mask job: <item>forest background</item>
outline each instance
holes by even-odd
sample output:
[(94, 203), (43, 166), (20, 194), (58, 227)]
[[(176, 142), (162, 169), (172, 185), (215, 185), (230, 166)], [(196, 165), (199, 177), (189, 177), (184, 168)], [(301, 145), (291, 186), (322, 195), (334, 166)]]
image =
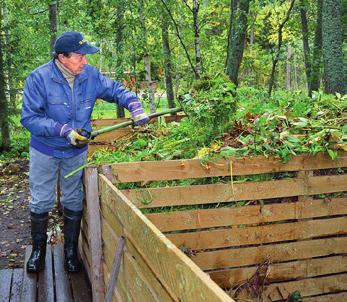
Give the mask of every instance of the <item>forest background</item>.
[[(31, 71), (51, 59), (52, 46), (57, 35), (65, 31), (81, 31), (89, 42), (101, 48), (100, 53), (88, 57), (89, 62), (106, 74), (140, 93), (143, 100), (153, 113), (158, 106), (171, 107), (178, 106), (177, 102), (183, 94), (188, 92), (197, 80), (221, 78), (229, 79), (236, 91), (249, 91), (251, 95), (262, 95), (263, 100), (280, 91), (283, 98), (304, 95), (313, 101), (318, 97), (314, 92), (333, 94), (335, 98), (344, 100), (347, 92), (346, 76), (347, 64), (346, 60), (347, 50), (346, 36), (347, 30), (347, 0), (162, 0), (104, 0), (48, 1), (0, 0), (0, 150), (4, 156), (27, 156), (28, 134), (20, 127), (21, 96), (25, 79)], [(118, 116), (123, 116), (124, 112), (118, 110)]]

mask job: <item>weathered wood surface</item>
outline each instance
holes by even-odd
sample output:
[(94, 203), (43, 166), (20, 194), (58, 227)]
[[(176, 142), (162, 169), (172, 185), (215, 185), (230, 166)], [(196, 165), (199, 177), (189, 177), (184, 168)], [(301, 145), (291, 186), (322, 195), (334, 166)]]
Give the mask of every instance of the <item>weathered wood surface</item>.
[[(346, 272), (347, 270), (347, 255), (340, 255), (338, 256), (324, 257), (322, 258), (306, 259), (282, 263), (274, 263), (269, 265), (266, 278), (267, 282), (275, 282), (284, 281), (307, 278)], [(231, 288), (246, 282), (254, 275), (258, 267), (257, 265), (252, 267), (247, 267), (227, 269), (220, 271), (209, 272), (210, 277), (223, 288)]]
[(232, 226), (265, 223), (276, 222), (286, 220), (302, 219), (323, 217), (326, 216), (347, 214), (347, 198), (334, 198), (328, 199), (311, 200), (299, 202), (291, 202), (260, 205), (254, 205), (231, 208), (218, 208), (208, 209), (190, 210), (171, 212), (166, 212), (146, 214), (147, 218), (163, 232), (172, 231), (201, 229), (215, 227)]
[(232, 299), (224, 292), (186, 256), (164, 236), (160, 232), (118, 189), (114, 187), (110, 181), (105, 177), (101, 175), (100, 178), (101, 198), (106, 199), (109, 206), (126, 231), (125, 237), (131, 239), (152, 270), (164, 285), (170, 287), (170, 291), (174, 292), (184, 301), (207, 301), (211, 302), (216, 301), (232, 301)]
[(98, 178), (97, 169), (94, 167), (89, 167), (85, 169), (86, 199), (87, 218), (88, 230), (88, 240), (90, 251), (91, 259), (91, 268), (90, 266), (91, 279), (90, 279), (92, 287), (93, 299), (94, 302), (100, 302), (104, 300), (104, 283), (102, 267), (102, 255), (101, 234), (100, 211), (98, 189)]
[(130, 190), (122, 190), (122, 193), (135, 204), (139, 208), (148, 208), (170, 206), (218, 203), (245, 200), (253, 200), (277, 198), (288, 197), (302, 195), (314, 195), (346, 191), (347, 178), (347, 174), (342, 175), (320, 176), (310, 177), (307, 184), (296, 178), (266, 181), (260, 181), (229, 184), (215, 184), (158, 188), (154, 188)]
[(230, 176), (230, 162), (232, 165), (232, 172), (233, 176), (283, 172), (289, 171), (302, 171), (320, 169), (325, 169), (343, 167), (347, 167), (347, 152), (341, 152), (338, 159), (333, 161), (327, 154), (319, 154), (314, 156), (304, 155), (299, 155), (294, 157), (287, 163), (283, 164), (279, 159), (271, 157), (267, 158), (261, 156), (238, 158), (222, 159), (216, 162), (202, 163), (199, 159), (185, 160), (157, 161), (122, 163), (117, 163), (111, 165), (115, 181), (123, 183), (128, 182), (181, 179), (198, 178), (221, 176)]
[(201, 252), (191, 257), (191, 258), (198, 266), (204, 270), (215, 269), (220, 269), (228, 267), (237, 267), (255, 265), (262, 263), (269, 258), (274, 262), (279, 262), (299, 260), (309, 258), (319, 257), (331, 255), (335, 255), (347, 253), (347, 237), (335, 237), (337, 238), (317, 239), (285, 243), (281, 243), (250, 247), (225, 249), (205, 252)]
[(235, 227), (223, 229), (199, 231), (190, 233), (168, 234), (166, 235), (169, 240), (179, 247), (183, 246), (193, 250), (200, 250), (221, 248), (228, 247), (238, 247), (248, 245), (274, 243), (276, 242), (309, 239), (321, 237), (347, 234), (347, 217), (342, 217), (326, 219), (319, 219), (295, 222), (270, 224), (258, 226), (240, 227)]
[[(63, 245), (47, 245), (46, 260), (45, 269), (38, 273), (27, 273), (25, 269), (0, 269), (0, 301), (13, 302), (37, 302), (41, 301), (72, 302), (91, 302), (91, 291), (84, 272), (79, 273), (67, 274), (64, 268)], [(31, 246), (26, 248), (25, 264), (31, 253)]]
[[(135, 270), (139, 272), (134, 278), (130, 278), (127, 274), (120, 275), (118, 282), (126, 284), (126, 288), (134, 286), (134, 280), (140, 279), (137, 283), (144, 283), (141, 287), (145, 286), (148, 287), (155, 297), (160, 297), (161, 301), (179, 301), (175, 293), (171, 293), (174, 297), (169, 294), (160, 282), (141, 255), (136, 249), (130, 240), (126, 239), (126, 246), (125, 255), (123, 258), (126, 262), (130, 261), (129, 265), (136, 268)], [(106, 205), (102, 207), (103, 213), (102, 228), (104, 252), (104, 257), (107, 269), (106, 275), (110, 273), (110, 266), (113, 260), (115, 253), (115, 243), (117, 243), (120, 235), (124, 234), (121, 225), (110, 209), (109, 210)], [(106, 285), (108, 282), (108, 276), (105, 280)], [(125, 295), (123, 298), (126, 299)]]

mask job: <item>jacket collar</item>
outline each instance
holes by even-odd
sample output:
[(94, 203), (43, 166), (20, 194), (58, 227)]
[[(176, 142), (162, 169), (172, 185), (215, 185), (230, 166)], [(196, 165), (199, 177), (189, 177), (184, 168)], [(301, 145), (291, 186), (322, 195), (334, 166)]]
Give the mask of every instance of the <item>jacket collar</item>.
[[(63, 83), (66, 81), (63, 75), (59, 69), (56, 65), (53, 58), (50, 62), (52, 70), (51, 79), (59, 83)], [(84, 69), (82, 72), (75, 77), (75, 81), (79, 81), (81, 82), (87, 79), (88, 77), (88, 76)]]

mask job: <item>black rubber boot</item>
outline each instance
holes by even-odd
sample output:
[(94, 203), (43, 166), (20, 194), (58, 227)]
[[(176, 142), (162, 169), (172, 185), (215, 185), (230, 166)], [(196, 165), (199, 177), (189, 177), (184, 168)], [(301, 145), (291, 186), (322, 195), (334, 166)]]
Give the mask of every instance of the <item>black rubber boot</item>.
[(65, 267), (68, 272), (79, 272), (81, 269), (81, 264), (78, 258), (78, 239), (80, 231), (81, 221), (82, 215), (82, 211), (72, 211), (64, 208), (64, 241)]
[(32, 247), (32, 251), (26, 265), (27, 272), (31, 273), (35, 273), (40, 271), (40, 270), (44, 269), (45, 265), (46, 248), (47, 238), (48, 213), (38, 214), (31, 212), (31, 225)]

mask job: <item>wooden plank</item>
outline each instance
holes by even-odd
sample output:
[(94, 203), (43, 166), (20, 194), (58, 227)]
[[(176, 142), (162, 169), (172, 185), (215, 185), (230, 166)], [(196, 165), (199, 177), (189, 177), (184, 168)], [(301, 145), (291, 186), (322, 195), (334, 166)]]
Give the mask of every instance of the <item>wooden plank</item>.
[[(119, 281), (116, 288), (115, 287), (114, 295), (114, 299), (116, 302), (131, 301), (132, 301), (130, 296), (125, 288), (124, 281), (123, 272), (121, 268)], [(108, 271), (108, 267), (104, 261), (103, 263), (103, 267), (105, 282), (106, 285), (108, 281), (109, 280), (110, 274)]]
[(316, 257), (320, 257), (328, 255), (335, 255), (342, 254), (347, 252), (347, 237), (338, 237), (336, 238), (318, 239), (286, 243), (274, 244), (262, 246), (226, 249), (206, 252), (202, 252), (192, 256), (191, 258), (202, 270), (216, 269), (220, 269), (228, 267), (235, 267), (252, 265), (256, 265), (264, 262), (268, 257), (273, 262), (279, 262), (297, 260)]
[(272, 157), (266, 158), (262, 156), (222, 159), (216, 162), (210, 162), (202, 164), (199, 159), (187, 160), (153, 161), (125, 163), (118, 163), (111, 165), (116, 182), (132, 182), (141, 181), (166, 180), (196, 178), (223, 176), (230, 176), (230, 161), (232, 165), (233, 176), (283, 172), (288, 171), (299, 171), (343, 167), (347, 167), (347, 152), (340, 152), (338, 160), (334, 161), (326, 154), (318, 154), (314, 156), (304, 155), (299, 155), (292, 158), (292, 160), (284, 164), (277, 158)]
[[(286, 281), (296, 279), (300, 279), (319, 276), (347, 272), (347, 255), (341, 255), (339, 256), (325, 257), (323, 258), (307, 259), (283, 263), (275, 263), (270, 265), (267, 272), (266, 282), (271, 282)], [(257, 265), (252, 267), (246, 267), (223, 270), (224, 271), (209, 272), (210, 278), (223, 288), (231, 288), (241, 284), (247, 281), (254, 275), (258, 267)]]
[[(144, 302), (165, 302), (180, 301), (178, 300), (173, 300), (163, 289), (162, 292), (166, 293), (165, 296), (163, 296), (156, 292), (155, 287), (157, 287), (157, 279), (154, 284), (150, 282), (146, 277), (141, 267), (137, 263), (137, 258), (135, 261), (132, 255), (127, 252), (125, 252), (123, 259), (122, 268), (124, 276), (122, 281), (126, 284), (126, 288), (133, 301), (137, 301), (140, 300)], [(107, 267), (112, 267), (112, 263), (113, 259), (109, 257), (105, 257), (105, 263)], [(114, 250), (108, 246), (108, 255), (114, 254)], [(118, 280), (121, 281), (121, 273)]]
[(319, 219), (287, 223), (278, 223), (259, 226), (242, 227), (235, 227), (223, 229), (200, 231), (189, 233), (167, 234), (167, 238), (178, 247), (182, 246), (194, 250), (199, 250), (220, 248), (227, 247), (237, 247), (247, 245), (273, 243), (283, 241), (289, 241), (316, 238), (326, 236), (340, 235), (347, 234), (347, 216), (328, 219)]
[(299, 291), (302, 297), (311, 296), (326, 293), (331, 293), (343, 291), (347, 291), (347, 274), (341, 274), (337, 275), (323, 277), (306, 279), (301, 280), (282, 283), (275, 283), (268, 286), (264, 292), (264, 296), (268, 298), (269, 301), (282, 301), (282, 298), (279, 294), (280, 291), (285, 298), (291, 293), (297, 290)]
[(342, 175), (310, 177), (308, 187), (299, 179), (296, 178), (290, 179), (236, 183), (232, 186), (229, 184), (217, 184), (155, 188), (128, 190), (121, 190), (125, 195), (129, 199), (139, 208), (148, 208), (181, 205), (208, 204), (211, 203), (223, 203), (233, 201), (266, 199), (286, 197), (302, 195), (314, 195), (326, 193), (341, 192), (346, 191), (347, 174)]
[(92, 291), (85, 274), (84, 270), (80, 271), (82, 272), (68, 274), (70, 278), (72, 291), (73, 301), (76, 302), (90, 302), (95, 300), (92, 300)]
[(88, 220), (87, 218), (88, 223), (89, 235), (88, 240), (90, 244), (91, 262), (91, 266), (90, 271), (92, 276), (91, 280), (93, 297), (93, 301), (98, 302), (104, 300), (104, 288), (102, 266), (102, 255), (101, 234), (100, 215), (98, 189), (98, 178), (97, 169), (94, 167), (88, 167), (85, 171), (86, 197)]
[(0, 269), (0, 301), (9, 301), (10, 298), (11, 288), (12, 270), (13, 269)]
[(56, 302), (65, 301), (72, 301), (72, 296), (70, 286), (69, 278), (67, 273), (64, 268), (64, 255), (63, 246), (62, 244), (58, 244), (52, 247), (53, 253), (54, 273), (56, 292)]
[(343, 292), (335, 294), (320, 295), (322, 296), (307, 297), (305, 298), (305, 302), (343, 302), (347, 301), (347, 292)]
[(163, 235), (118, 189), (114, 187), (110, 181), (102, 175), (100, 175), (100, 188), (101, 198), (106, 200), (119, 220), (127, 231), (126, 238), (131, 238), (133, 242), (151, 268), (161, 280), (161, 283), (167, 286), (183, 300), (190, 301), (207, 301), (211, 302), (216, 301), (232, 301), (232, 299), (219, 287), (188, 258)]
[[(147, 282), (151, 287), (157, 296), (161, 297), (161, 301), (179, 301), (176, 295), (173, 292), (173, 298), (165, 289), (158, 278), (150, 268), (131, 242), (128, 239), (126, 242), (126, 255), (135, 261), (136, 261), (137, 271), (139, 271), (139, 274), (143, 275)], [(113, 221), (109, 219), (110, 223), (109, 225), (105, 219), (102, 220), (102, 229), (104, 241), (104, 255), (105, 263), (111, 265), (114, 255), (114, 244), (117, 240), (119, 236), (114, 231), (115, 229), (114, 225), (118, 223), (116, 222), (118, 219), (114, 217)], [(132, 283), (132, 278), (127, 280), (128, 282)]]
[(307, 200), (300, 202), (293, 202), (276, 204), (243, 206), (235, 208), (224, 208), (206, 209), (182, 211), (146, 214), (146, 217), (162, 231), (186, 230), (193, 229), (199, 229), (224, 226), (229, 226), (265, 223), (296, 219), (314, 218), (335, 215), (340, 215), (347, 214), (347, 198), (334, 198), (328, 201), (323, 199), (315, 200)]
[(52, 258), (52, 254), (51, 245), (47, 244), (46, 249), (45, 269), (41, 271), (40, 272), (38, 278), (38, 302), (54, 301), (54, 290), (53, 275)]
[(10, 302), (18, 302), (22, 301), (20, 299), (21, 290), (23, 282), (23, 268), (16, 268), (14, 269), (13, 270), (12, 278), (11, 293)]
[[(25, 302), (29, 302), (36, 301), (37, 295), (37, 280), (38, 274), (34, 273), (27, 273), (26, 269), (24, 269), (23, 274), (23, 284), (21, 294), (21, 301)], [(33, 246), (28, 246), (26, 249), (25, 256), (25, 260), (24, 265), (26, 265), (27, 261), (29, 258), (31, 253), (32, 247)]]

